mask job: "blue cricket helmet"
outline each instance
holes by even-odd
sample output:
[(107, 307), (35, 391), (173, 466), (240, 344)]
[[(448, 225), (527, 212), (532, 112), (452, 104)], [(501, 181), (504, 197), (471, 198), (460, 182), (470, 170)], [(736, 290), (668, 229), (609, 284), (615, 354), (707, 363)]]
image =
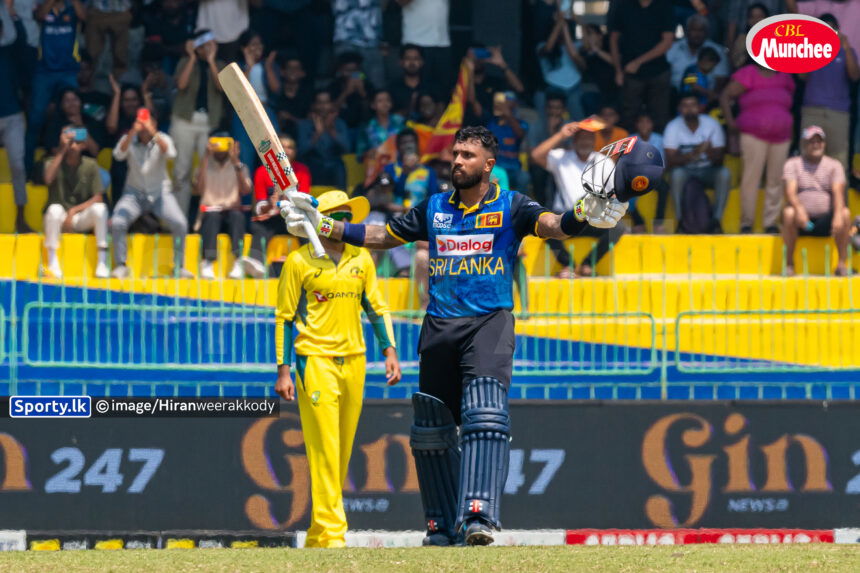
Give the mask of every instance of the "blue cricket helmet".
[(614, 197), (621, 202), (626, 202), (634, 197), (646, 194), (656, 188), (663, 175), (664, 165), (662, 157), (658, 150), (651, 144), (632, 136), (612, 143), (603, 148), (585, 167), (582, 177), (582, 185), (587, 192), (605, 199)]

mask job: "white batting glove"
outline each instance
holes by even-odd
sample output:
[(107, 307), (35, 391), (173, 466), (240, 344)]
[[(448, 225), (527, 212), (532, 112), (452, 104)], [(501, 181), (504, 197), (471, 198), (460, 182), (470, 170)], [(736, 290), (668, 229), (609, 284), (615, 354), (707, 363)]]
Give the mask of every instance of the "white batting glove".
[(306, 193), (287, 191), (286, 195), (289, 201), (279, 201), (279, 207), (280, 211), (287, 224), (288, 231), (295, 236), (307, 238), (307, 234), (304, 227), (304, 222), (308, 221), (320, 236), (329, 237), (333, 229), (333, 219), (323, 215), (317, 209), (318, 202), (316, 198)]
[(613, 197), (609, 199), (600, 198), (593, 195), (586, 195), (575, 204), (574, 211), (575, 218), (580, 221), (586, 221), (593, 227), (606, 229), (615, 227), (625, 214), (628, 208), (628, 203), (623, 203), (618, 201)]

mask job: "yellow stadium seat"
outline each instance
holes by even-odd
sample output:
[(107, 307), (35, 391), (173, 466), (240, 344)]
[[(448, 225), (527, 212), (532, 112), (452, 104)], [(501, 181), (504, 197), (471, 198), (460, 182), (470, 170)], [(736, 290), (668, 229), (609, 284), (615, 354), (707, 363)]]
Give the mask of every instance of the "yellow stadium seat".
[(358, 157), (354, 154), (345, 154), (342, 157), (346, 170), (346, 175), (347, 187), (344, 191), (351, 194), (355, 186), (363, 183), (365, 178), (365, 170), (364, 165), (360, 162)]

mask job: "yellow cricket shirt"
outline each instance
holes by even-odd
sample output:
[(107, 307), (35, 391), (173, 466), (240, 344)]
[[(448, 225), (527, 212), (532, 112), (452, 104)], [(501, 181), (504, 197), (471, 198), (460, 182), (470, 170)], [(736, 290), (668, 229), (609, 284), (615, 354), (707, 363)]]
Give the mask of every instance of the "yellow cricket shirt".
[(295, 345), (296, 354), (306, 356), (345, 356), (364, 353), (366, 349), (360, 316), (363, 309), (366, 313), (382, 350), (394, 344), (393, 330), (388, 308), (382, 296), (377, 279), (374, 263), (367, 249), (346, 245), (338, 265), (330, 258), (313, 258), (309, 245), (305, 245), (289, 255), (280, 274), (276, 314), (276, 354), (279, 365), (291, 363), (293, 345), (292, 329), (294, 325), (298, 330)]

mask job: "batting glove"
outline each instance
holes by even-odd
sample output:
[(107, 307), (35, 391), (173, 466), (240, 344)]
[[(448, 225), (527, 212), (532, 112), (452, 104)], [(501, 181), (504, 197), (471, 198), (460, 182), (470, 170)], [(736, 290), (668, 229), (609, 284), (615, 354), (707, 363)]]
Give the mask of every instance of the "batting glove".
[(286, 191), (288, 201), (279, 202), (280, 211), (287, 224), (288, 231), (295, 236), (307, 238), (307, 234), (304, 228), (305, 221), (309, 222), (319, 236), (329, 237), (333, 229), (334, 220), (321, 214), (317, 209), (318, 203), (317, 199), (310, 194), (291, 191)]
[(575, 204), (574, 211), (575, 218), (580, 221), (586, 221), (593, 227), (606, 229), (615, 227), (625, 214), (628, 208), (628, 203), (623, 203), (614, 198), (605, 199), (591, 195), (586, 195)]

